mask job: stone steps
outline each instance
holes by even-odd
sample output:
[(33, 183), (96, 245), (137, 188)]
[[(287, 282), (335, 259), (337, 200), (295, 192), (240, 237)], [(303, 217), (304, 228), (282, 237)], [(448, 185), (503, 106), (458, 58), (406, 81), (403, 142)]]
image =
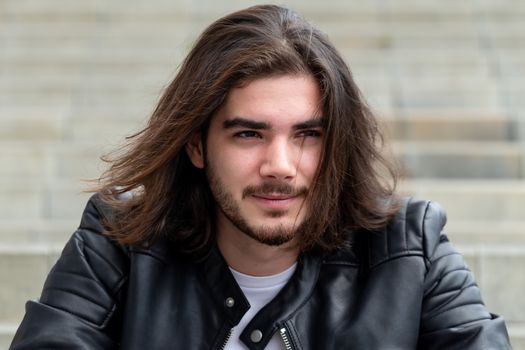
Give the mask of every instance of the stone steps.
[[(114, 72), (106, 74), (103, 70), (87, 77), (81, 73), (67, 75), (62, 74), (39, 72), (37, 76), (29, 74), (4, 75), (3, 79), (0, 83), (0, 92), (10, 95), (21, 94), (25, 91), (39, 91), (45, 95), (51, 92), (68, 92), (73, 89), (88, 92), (92, 95), (104, 95), (111, 94), (108, 99), (115, 94), (120, 95), (128, 91), (140, 94), (148, 93), (153, 90), (160, 91), (163, 83), (167, 83), (167, 79), (171, 74), (166, 70), (148, 71), (147, 67), (144, 73), (149, 74), (148, 79), (135, 75), (131, 75), (127, 72)], [(475, 79), (470, 76), (455, 76), (451, 74), (447, 76), (437, 76), (430, 75), (409, 77), (405, 80), (398, 83), (399, 93), (415, 93), (416, 86), (409, 86), (416, 83), (420, 93), (444, 90), (443, 97), (445, 101), (449, 100), (448, 95), (452, 96), (452, 91), (445, 93), (446, 89), (454, 88), (458, 96), (480, 93), (494, 96), (497, 88), (491, 86), (491, 79), (487, 77), (480, 77)], [(371, 79), (381, 79), (380, 75), (376, 73)]]
[[(365, 1), (329, 0), (324, 2), (292, 1), (290, 5), (309, 18), (331, 37), (348, 61), (362, 90), (382, 118), (389, 139), (393, 140), (392, 151), (400, 157), (408, 179), (400, 184), (401, 191), (440, 202), (448, 212), (447, 234), (464, 255), (476, 275), (490, 309), (506, 316), (515, 349), (525, 349), (524, 301), (520, 294), (525, 286), (525, 279), (515, 271), (525, 270), (525, 194), (524, 179), (525, 101), (525, 3), (520, 0), (461, 2), (450, 0), (411, 0)], [(152, 110), (163, 86), (168, 82), (193, 40), (212, 19), (257, 1), (232, 1), (224, 3), (208, 0), (198, 2), (162, 0), (126, 3), (97, 0), (85, 2), (66, 2), (58, 0), (0, 1), (0, 213), (0, 280), (9, 282), (0, 285), (0, 348), (7, 348), (23, 312), (24, 301), (39, 296), (43, 279), (78, 222), (89, 194), (82, 192), (81, 178), (96, 177), (103, 168), (97, 157), (109, 151), (127, 135), (138, 130)]]
[(0, 321), (0, 348), (4, 349), (8, 349), (11, 343), (13, 337), (15, 333), (18, 326), (19, 322), (15, 323), (1, 323)]
[(70, 236), (73, 231), (78, 225), (80, 221), (80, 212), (75, 219), (55, 220), (36, 219), (30, 220), (2, 220), (0, 223), (0, 245), (6, 247), (6, 246), (23, 250), (28, 247), (34, 246), (60, 246), (64, 244)]
[(447, 210), (450, 222), (469, 220), (511, 221), (519, 221), (525, 219), (525, 182), (519, 180), (515, 181), (511, 180), (448, 180), (444, 181), (436, 180), (419, 180), (410, 180), (400, 184), (400, 191), (417, 197), (430, 199), (439, 203)]
[[(135, 42), (125, 41), (126, 37), (115, 37), (115, 45), (105, 50), (99, 50), (95, 56), (87, 56), (105, 44), (103, 40), (88, 47), (79, 47), (60, 45), (56, 47), (46, 43), (35, 43), (30, 49), (32, 55), (28, 57), (28, 47), (17, 40), (10, 45), (5, 46), (0, 57), (0, 62), (3, 66), (4, 73), (8, 73), (4, 66), (8, 64), (18, 73), (23, 73), (24, 69), (42, 69), (53, 63), (60, 64), (59, 68), (64, 69), (77, 65), (81, 68), (85, 65), (97, 66), (108, 62), (115, 64), (115, 68), (119, 68), (118, 63), (128, 64), (133, 62), (138, 66), (152, 63), (169, 65), (173, 63), (173, 55), (182, 49), (187, 50), (185, 41), (174, 42), (172, 46), (166, 46), (166, 38), (160, 42), (157, 47), (152, 47), (149, 36), (141, 39), (135, 38)], [(461, 69), (462, 74), (468, 73), (470, 69), (480, 68), (486, 69), (486, 65), (494, 59), (501, 64), (515, 65), (519, 69), (523, 68), (523, 61), (524, 54), (518, 48), (495, 51), (493, 57), (482, 51), (476, 46), (472, 47), (468, 46), (445, 52), (436, 48), (423, 46), (415, 48), (390, 48), (387, 56), (384, 49), (362, 48), (356, 48), (349, 50), (341, 49), (349, 59), (350, 63), (357, 63), (361, 66), (371, 65), (382, 67), (391, 63), (396, 69), (413, 67), (417, 70), (418, 66), (427, 67), (444, 67), (452, 69)], [(143, 40), (148, 40), (148, 52), (141, 45)], [(127, 66), (123, 65), (121, 71), (125, 73)], [(431, 75), (436, 72), (424, 72)], [(134, 38), (131, 34), (127, 34), (130, 38)], [(170, 42), (175, 39), (169, 37)], [(104, 73), (111, 73), (111, 69)], [(155, 65), (148, 68), (154, 69)], [(20, 67), (20, 71), (15, 70)]]
[(514, 350), (525, 350), (525, 324), (523, 323), (514, 323), (516, 324), (512, 324), (508, 325), (508, 330), (512, 341), (512, 345)]
[(32, 183), (21, 179), (17, 184), (13, 181), (9, 184), (4, 184), (0, 185), (0, 220), (33, 220), (37, 219), (56, 220), (67, 220), (73, 218), (78, 218), (83, 209), (90, 194), (82, 191), (88, 187), (88, 184), (82, 184), (77, 180), (68, 180), (54, 181), (48, 179), (40, 183)]
[[(418, 18), (417, 15), (426, 14), (431, 19), (463, 17), (469, 17), (477, 13), (492, 14), (492, 17), (515, 16), (525, 13), (525, 5), (519, 0), (498, 2), (491, 0), (478, 1), (474, 7), (467, 2), (443, 1), (439, 2), (433, 1), (392, 0), (385, 2), (369, 2), (334, 0), (330, 0), (323, 3), (308, 1), (297, 3), (293, 2), (291, 6), (298, 9), (303, 13), (316, 12), (327, 13), (336, 17), (342, 13), (356, 16), (370, 14), (385, 13), (393, 17), (404, 18)], [(121, 6), (121, 2), (109, 3), (100, 0), (77, 4), (63, 4), (58, 0), (46, 0), (44, 1), (30, 1), (26, 2), (6, 1), (4, 5), (4, 11), (7, 16), (30, 18), (46, 17), (47, 14), (55, 14), (59, 17), (82, 15), (86, 17), (91, 14), (95, 15), (102, 11), (109, 15), (111, 19), (123, 17), (132, 14), (139, 16), (158, 18), (163, 18), (165, 14), (181, 16), (183, 14), (202, 14), (210, 17), (215, 16), (217, 12), (229, 12), (237, 8), (245, 7), (258, 2), (254, 1), (233, 1), (223, 4), (219, 4), (210, 0), (203, 0), (198, 3), (188, 2), (176, 2), (164, 0), (157, 0), (154, 7), (144, 1), (137, 1), (125, 7)]]
[(463, 247), (470, 247), (482, 249), (486, 247), (497, 246), (509, 246), (516, 245), (525, 246), (525, 219), (513, 221), (508, 220), (504, 221), (494, 220), (448, 220), (445, 231), (454, 243)]
[(23, 248), (0, 245), (0, 276), (3, 282), (0, 288), (0, 300), (9, 302), (0, 304), (0, 323), (14, 324), (18, 324), (22, 318), (24, 313), (24, 306), (26, 301), (35, 299), (39, 297), (41, 292), (44, 281), (49, 271), (59, 255), (63, 244), (51, 247), (47, 244), (40, 246), (34, 245)]
[[(115, 22), (109, 24), (102, 22), (46, 21), (38, 22), (7, 22), (11, 31), (4, 33), (4, 41), (12, 45), (22, 45), (37, 42), (48, 45), (69, 43), (84, 44), (92, 44), (97, 39), (96, 44), (102, 44), (106, 42), (118, 42), (118, 38), (124, 40), (118, 46), (130, 44), (132, 40), (141, 46), (159, 46), (168, 39), (179, 39), (178, 43), (189, 42), (187, 38), (196, 36), (194, 20), (171, 21), (149, 21), (133, 20), (121, 23)], [(317, 24), (330, 34), (331, 39), (343, 46), (368, 47), (383, 47), (386, 39), (393, 47), (397, 44), (408, 44), (407, 39), (418, 41), (423, 39), (428, 40), (427, 47), (437, 43), (442, 44), (445, 39), (452, 40), (451, 44), (466, 43), (472, 47), (479, 47), (479, 38), (482, 32), (476, 23), (467, 23), (460, 21), (401, 22), (397, 23), (380, 21), (362, 21), (350, 22), (348, 19), (328, 22), (316, 21)], [(490, 40), (494, 42), (496, 47), (500, 44), (517, 37), (509, 32), (512, 28), (494, 35)], [(39, 30), (45, 25), (45, 31)]]
[(412, 142), (419, 141), (423, 142), (438, 141), (444, 144), (450, 141), (470, 141), (474, 142), (497, 141), (515, 141), (517, 136), (514, 130), (518, 122), (507, 117), (503, 114), (480, 112), (468, 112), (460, 110), (445, 109), (441, 110), (409, 110), (392, 113), (380, 114), (380, 118), (389, 139)]
[(450, 141), (446, 142), (401, 142), (394, 145), (395, 153), (401, 161), (404, 175), (409, 178), (428, 178), (455, 179), (459, 178), (470, 179), (522, 179), (524, 171), (524, 159), (523, 148), (518, 144), (495, 142), (481, 142)]

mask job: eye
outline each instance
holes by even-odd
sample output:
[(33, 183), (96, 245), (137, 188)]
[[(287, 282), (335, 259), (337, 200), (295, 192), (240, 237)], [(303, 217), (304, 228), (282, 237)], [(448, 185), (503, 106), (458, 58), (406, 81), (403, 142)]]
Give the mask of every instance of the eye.
[(250, 130), (245, 130), (235, 133), (233, 136), (236, 138), (260, 138), (261, 136), (258, 132)]
[(310, 130), (304, 130), (300, 131), (299, 136), (307, 138), (308, 137), (315, 137), (313, 138), (319, 137), (322, 135), (320, 131), (318, 130), (312, 129), (308, 129)]

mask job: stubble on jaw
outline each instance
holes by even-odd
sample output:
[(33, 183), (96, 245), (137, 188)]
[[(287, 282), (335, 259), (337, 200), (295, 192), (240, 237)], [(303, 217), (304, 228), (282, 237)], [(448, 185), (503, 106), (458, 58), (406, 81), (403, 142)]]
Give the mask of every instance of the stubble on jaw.
[[(231, 194), (220, 180), (208, 162), (206, 168), (206, 173), (211, 191), (216, 202), (218, 208), (233, 225), (242, 232), (260, 243), (270, 246), (280, 246), (289, 242), (297, 236), (300, 236), (300, 232), (306, 228), (303, 222), (296, 226), (286, 227), (282, 224), (275, 226), (267, 226), (251, 227), (241, 213), (239, 205)], [(255, 195), (280, 194), (295, 196), (300, 196), (306, 199), (307, 187), (295, 188), (289, 184), (272, 181), (268, 181), (258, 186), (248, 186), (243, 190), (242, 197), (244, 199), (249, 196)], [(281, 217), (287, 214), (287, 210), (273, 210), (266, 212), (270, 218), (276, 218)]]

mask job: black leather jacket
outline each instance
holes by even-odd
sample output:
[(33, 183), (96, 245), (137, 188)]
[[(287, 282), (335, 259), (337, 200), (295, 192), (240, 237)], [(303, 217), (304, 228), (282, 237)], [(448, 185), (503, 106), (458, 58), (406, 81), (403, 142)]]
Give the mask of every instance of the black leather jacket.
[[(503, 319), (488, 312), (482, 302), (478, 288), (463, 260), (441, 232), (445, 222), (445, 215), (438, 206), (429, 202), (407, 200), (406, 204), (384, 232), (363, 232), (353, 234), (353, 245), (335, 254), (325, 255), (308, 254), (301, 256), (294, 276), (273, 301), (261, 310), (242, 332), (241, 339), (251, 350), (263, 349), (273, 334), (279, 332), (289, 349), (404, 349), (511, 349)], [(222, 349), (229, 336), (231, 328), (237, 324), (249, 306), (218, 250), (214, 249), (205, 261), (198, 263), (189, 262), (174, 253), (166, 241), (160, 241), (150, 249), (132, 249), (121, 247), (102, 235), (100, 220), (105, 213), (96, 196), (89, 201), (78, 229), (67, 244), (60, 258), (48, 276), (40, 300), (27, 302), (25, 316), (10, 349)], [(262, 331), (262, 339), (255, 344), (250, 336), (254, 330)]]

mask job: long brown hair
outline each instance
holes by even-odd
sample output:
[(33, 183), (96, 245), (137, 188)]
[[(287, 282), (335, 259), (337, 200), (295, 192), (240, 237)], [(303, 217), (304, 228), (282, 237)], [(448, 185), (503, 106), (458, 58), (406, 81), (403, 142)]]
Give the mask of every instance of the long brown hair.
[[(200, 36), (162, 96), (145, 129), (129, 138), (130, 142), (124, 153), (112, 160), (105, 158), (111, 165), (101, 177), (99, 190), (104, 201), (114, 208), (114, 219), (109, 223), (108, 234), (124, 245), (151, 244), (161, 236), (166, 235), (172, 240), (179, 251), (198, 256), (206, 252), (215, 240), (214, 225), (215, 203), (210, 191), (204, 171), (193, 167), (185, 151), (185, 146), (196, 131), (206, 133), (210, 118), (221, 105), (232, 88), (244, 82), (271, 75), (292, 74), (311, 74), (318, 82), (322, 95), (322, 112), (325, 128), (324, 149), (315, 180), (308, 193), (309, 201), (307, 222), (308, 232), (301, 232), (300, 243), (302, 250), (317, 248), (331, 250), (341, 245), (346, 232), (362, 228), (376, 229), (384, 226), (395, 209), (393, 191), (395, 184), (395, 174), (381, 155), (378, 145), (381, 140), (376, 120), (360, 93), (345, 62), (326, 36), (291, 10), (278, 6), (265, 5), (252, 7), (228, 15), (211, 24)], [(389, 171), (391, 182), (382, 181), (378, 165)]]

